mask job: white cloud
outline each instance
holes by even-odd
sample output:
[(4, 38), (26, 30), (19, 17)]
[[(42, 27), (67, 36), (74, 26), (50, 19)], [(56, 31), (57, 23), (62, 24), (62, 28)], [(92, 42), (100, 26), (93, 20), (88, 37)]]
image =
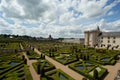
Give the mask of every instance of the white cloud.
[[(110, 0), (2, 0), (0, 5), (0, 9), (3, 13), (2, 17), (3, 16), (7, 18), (11, 19), (16, 23), (12, 25), (3, 20), (0, 21), (0, 30), (2, 33), (2, 30), (6, 32), (9, 28), (10, 29), (12, 34), (26, 35), (35, 36), (43, 36), (47, 37), (50, 33), (51, 34), (55, 37), (79, 37), (83, 36), (83, 31), (85, 30), (92, 29), (96, 28), (97, 25), (101, 26), (102, 30), (116, 29), (119, 28), (119, 21), (116, 21), (111, 23), (107, 23), (105, 19), (102, 19), (98, 21), (95, 20), (102, 17), (100, 16), (110, 15), (114, 14), (113, 13), (111, 9), (120, 2), (119, 0), (116, 0), (108, 5), (107, 6), (107, 2)], [(28, 24), (38, 24), (38, 26), (36, 27), (29, 27), (24, 25), (20, 25), (23, 23)], [(109, 14), (106, 14), (107, 13)], [(1, 27), (2, 26), (4, 27)]]
[(111, 22), (107, 22), (103, 19), (101, 19), (101, 20), (95, 23), (85, 26), (85, 27), (84, 31), (89, 30), (97, 29), (97, 26), (99, 26), (101, 30), (102, 31), (106, 31), (104, 32), (108, 31), (106, 32), (113, 31), (120, 31), (120, 20), (118, 20)]
[(113, 10), (112, 12), (111, 10), (108, 14), (108, 16), (110, 16), (114, 14)]
[(9, 25), (4, 19), (0, 18), (0, 30), (1, 28), (2, 27), (7, 27)]
[(86, 0), (81, 0), (81, 3), (80, 1), (79, 5), (76, 9), (82, 13), (83, 14), (82, 17), (88, 18), (92, 18), (99, 17), (104, 15), (113, 7), (119, 3), (119, 1), (115, 1), (112, 3), (108, 5), (106, 5), (108, 1), (109, 0), (98, 0), (100, 1), (94, 0), (90, 0), (92, 1)]
[(32, 1), (34, 0), (8, 0), (10, 1), (6, 0), (2, 0), (1, 5), (1, 9), (3, 10), (4, 14), (6, 17), (22, 19), (37, 19), (38, 20), (48, 8), (48, 7), (43, 1), (45, 0), (38, 0), (40, 1), (36, 0)]

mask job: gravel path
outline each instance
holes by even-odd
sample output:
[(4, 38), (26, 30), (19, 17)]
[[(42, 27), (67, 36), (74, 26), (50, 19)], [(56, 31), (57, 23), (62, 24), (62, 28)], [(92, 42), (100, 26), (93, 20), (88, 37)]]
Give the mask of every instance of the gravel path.
[(114, 80), (114, 79), (116, 76), (118, 69), (120, 69), (120, 61), (118, 62), (114, 65), (113, 66), (109, 65), (103, 66), (104, 68), (108, 69), (108, 73), (109, 72), (107, 76), (106, 76), (104, 80)]
[[(30, 72), (32, 76), (33, 80), (40, 80), (40, 75), (38, 75), (32, 65), (32, 63), (37, 62), (37, 60), (29, 60), (29, 59), (25, 52), (23, 52), (23, 54), (27, 60), (27, 64), (29, 67)], [(21, 44), (21, 49), (23, 49), (22, 45)]]

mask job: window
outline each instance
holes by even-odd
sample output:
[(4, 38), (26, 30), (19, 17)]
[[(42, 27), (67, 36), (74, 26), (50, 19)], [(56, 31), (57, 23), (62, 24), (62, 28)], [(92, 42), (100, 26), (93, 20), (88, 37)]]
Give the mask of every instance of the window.
[(100, 41), (103, 42), (103, 40)]
[(109, 39), (108, 42), (109, 43), (110, 43)]
[(107, 38), (110, 39), (110, 37)]
[(115, 40), (112, 42), (115, 43)]
[(114, 40), (116, 37), (113, 37)]
[(100, 38), (103, 39), (103, 37)]

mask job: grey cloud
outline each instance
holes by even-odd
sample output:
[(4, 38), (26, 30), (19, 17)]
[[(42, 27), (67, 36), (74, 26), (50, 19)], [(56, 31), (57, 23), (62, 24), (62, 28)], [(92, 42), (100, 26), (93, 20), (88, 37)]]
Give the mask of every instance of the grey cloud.
[(9, 8), (2, 6), (2, 8), (6, 17), (15, 18), (21, 18), (22, 19), (24, 17), (20, 16), (19, 12), (20, 13), (19, 11), (14, 8)]
[(17, 2), (23, 7), (23, 11), (24, 10), (26, 15), (24, 16), (31, 19), (39, 19), (37, 18), (42, 17), (43, 13), (48, 9), (48, 7), (44, 2), (43, 4), (43, 0), (17, 0)]
[(12, 30), (5, 29), (0, 31), (2, 32), (0, 33), (5, 34), (12, 34)]
[(78, 29), (74, 29), (76, 30), (71, 30), (70, 33), (79, 34), (83, 33), (82, 32), (82, 30)]
[[(21, 19), (32, 19), (37, 20), (41, 17), (42, 17), (44, 12), (47, 10), (48, 10), (49, 6), (48, 8), (47, 4), (44, 3), (43, 0), (17, 0), (18, 6), (19, 4), (22, 8), (25, 14), (23, 15), (21, 15), (21, 13), (19, 9), (12, 6), (13, 5), (15, 4), (13, 2), (10, 6), (9, 8), (7, 5), (7, 7), (3, 5), (1, 7), (6, 17), (14, 18)], [(9, 3), (6, 4), (9, 5)], [(7, 0), (6, 1), (7, 3)]]

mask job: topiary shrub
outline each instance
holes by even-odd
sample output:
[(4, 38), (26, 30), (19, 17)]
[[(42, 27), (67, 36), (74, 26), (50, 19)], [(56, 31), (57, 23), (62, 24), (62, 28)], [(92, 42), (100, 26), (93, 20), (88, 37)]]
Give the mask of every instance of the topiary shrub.
[(93, 72), (94, 80), (98, 80), (98, 73), (97, 69), (94, 69), (94, 74)]
[(40, 62), (38, 62), (37, 67), (37, 73), (40, 74)]
[(24, 59), (24, 64), (27, 64), (27, 59)]
[(82, 78), (82, 80), (87, 80), (87, 78)]

